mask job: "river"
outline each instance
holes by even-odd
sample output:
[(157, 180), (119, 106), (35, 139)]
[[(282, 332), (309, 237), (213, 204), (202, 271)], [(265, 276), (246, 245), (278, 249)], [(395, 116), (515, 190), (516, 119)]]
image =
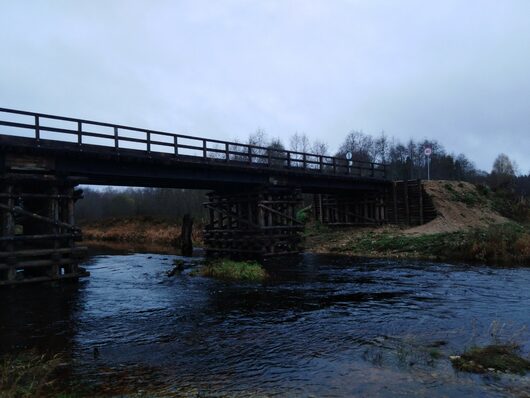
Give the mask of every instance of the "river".
[(26, 287), (0, 290), (0, 329), (1, 353), (31, 349), (65, 353), (71, 361), (71, 377), (118, 388), (124, 384), (139, 391), (162, 390), (177, 396), (327, 396), (331, 397), (460, 396), (529, 396), (530, 376), (465, 374), (454, 371), (448, 358), (474, 345), (509, 339), (521, 344), (526, 355), (530, 350), (527, 328), (530, 322), (530, 268), (501, 268), (406, 261), (364, 259), (307, 254), (289, 263), (269, 262), (266, 266), (272, 278), (264, 284), (223, 282), (189, 275), (189, 270), (170, 278), (166, 274), (177, 255), (149, 253), (99, 254), (93, 255), (84, 265), (92, 276), (76, 284)]

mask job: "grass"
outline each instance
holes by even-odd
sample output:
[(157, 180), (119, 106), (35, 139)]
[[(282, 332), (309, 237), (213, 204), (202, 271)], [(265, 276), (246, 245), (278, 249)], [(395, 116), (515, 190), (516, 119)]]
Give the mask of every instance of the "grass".
[(452, 363), (455, 368), (461, 371), (476, 373), (484, 373), (492, 370), (512, 373), (525, 374), (530, 371), (530, 361), (520, 356), (518, 352), (519, 348), (515, 345), (489, 345), (484, 347), (473, 347), (460, 356), (457, 356), (452, 359)]
[(221, 259), (208, 263), (197, 270), (196, 274), (207, 277), (210, 277), (223, 280), (242, 281), (250, 281), (257, 282), (262, 281), (268, 278), (268, 274), (260, 264), (256, 262), (244, 261), (236, 261), (225, 259)]
[(57, 372), (64, 360), (59, 355), (50, 356), (38, 354), (34, 352), (27, 352), (17, 355), (6, 355), (0, 359), (0, 397), (5, 398), (9, 397), (18, 398), (44, 396), (48, 396), (52, 395), (57, 383)]
[[(474, 191), (466, 190), (458, 190), (454, 188), (450, 183), (444, 184), (444, 188), (449, 192), (451, 200), (457, 202), (461, 202), (465, 204), (469, 207), (475, 207), (481, 205), (487, 204), (486, 196), (482, 190), (478, 188)], [(458, 187), (462, 188), (465, 186), (460, 183)]]
[(424, 235), (408, 235), (397, 232), (386, 232), (380, 233), (372, 231), (353, 237), (348, 244), (331, 248), (331, 251), (340, 252), (352, 252), (359, 255), (382, 255), (400, 257), (409, 257), (478, 262), (484, 262), (501, 265), (530, 265), (530, 228), (514, 223), (492, 225), (485, 229), (479, 229), (449, 233), (443, 233)]

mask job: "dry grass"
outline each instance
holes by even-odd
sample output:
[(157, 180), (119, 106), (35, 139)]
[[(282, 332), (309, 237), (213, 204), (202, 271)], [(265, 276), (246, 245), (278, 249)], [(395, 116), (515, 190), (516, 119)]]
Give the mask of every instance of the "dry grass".
[(34, 352), (28, 352), (17, 355), (8, 355), (1, 358), (0, 363), (0, 398), (19, 398), (49, 396), (54, 392), (57, 383), (56, 374), (64, 360), (58, 355), (50, 356), (38, 354)]
[[(178, 223), (164, 220), (160, 220), (148, 217), (139, 217), (137, 218), (113, 219), (100, 221), (83, 225), (82, 228), (85, 239), (95, 241), (129, 242), (134, 243), (148, 243), (169, 244), (173, 245), (177, 244), (180, 238), (181, 227)], [(202, 226), (196, 223), (193, 226), (192, 238), (194, 242), (202, 242)]]

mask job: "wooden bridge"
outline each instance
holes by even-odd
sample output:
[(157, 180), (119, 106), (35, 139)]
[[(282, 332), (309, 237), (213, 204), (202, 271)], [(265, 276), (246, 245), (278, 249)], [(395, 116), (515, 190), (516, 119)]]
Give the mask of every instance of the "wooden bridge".
[(302, 194), (314, 194), (314, 210), (321, 222), (335, 224), (379, 224), (387, 222), (386, 200), (391, 184), (386, 178), (386, 166), (381, 163), (349, 161), (344, 158), (292, 151), (273, 146), (265, 147), (67, 117), (0, 108), (0, 213), (2, 217), (2, 228), (0, 260), (0, 285), (53, 279), (78, 278), (81, 274), (77, 265), (84, 250), (75, 246), (81, 238), (80, 229), (75, 225), (74, 204), (82, 195), (75, 188), (78, 184), (205, 189), (212, 190), (205, 205), (209, 214), (209, 222), (205, 228), (205, 247), (208, 254), (223, 255), (262, 256), (294, 253), (299, 252), (303, 226), (296, 218), (296, 210), (302, 206)]

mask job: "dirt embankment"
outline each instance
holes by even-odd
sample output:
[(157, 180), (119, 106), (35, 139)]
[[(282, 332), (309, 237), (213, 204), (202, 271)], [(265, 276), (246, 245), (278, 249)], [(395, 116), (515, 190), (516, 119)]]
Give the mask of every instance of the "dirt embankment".
[(429, 234), (461, 231), (466, 229), (485, 228), (493, 224), (502, 224), (510, 221), (499, 214), (494, 210), (492, 201), (488, 196), (486, 192), (481, 191), (479, 187), (467, 182), (449, 181), (439, 180), (437, 181), (424, 181), (425, 192), (431, 197), (438, 214), (438, 216), (432, 221), (423, 225), (406, 229), (402, 232), (413, 234)]

